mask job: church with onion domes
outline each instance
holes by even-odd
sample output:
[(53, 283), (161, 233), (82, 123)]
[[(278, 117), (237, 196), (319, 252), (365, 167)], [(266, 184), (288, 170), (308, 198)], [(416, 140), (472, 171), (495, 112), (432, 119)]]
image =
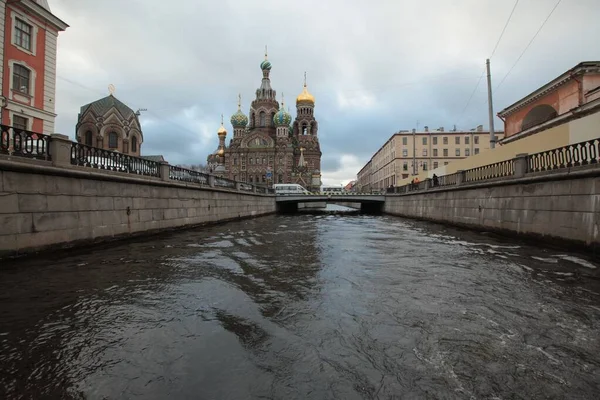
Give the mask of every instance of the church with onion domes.
[(318, 123), (314, 116), (315, 98), (308, 91), (305, 75), (303, 90), (296, 98), (296, 116), (294, 120), (286, 106), (282, 95), (281, 102), (277, 101), (276, 92), (271, 86), (270, 75), (272, 66), (265, 51), (265, 59), (260, 65), (262, 76), (261, 86), (256, 90), (255, 99), (251, 102), (248, 116), (242, 110), (241, 97), (238, 97), (238, 110), (230, 117), (233, 133), (228, 145), (226, 145), (227, 131), (222, 121), (218, 131), (219, 143), (218, 149), (207, 157), (208, 165), (214, 174), (238, 181), (268, 186), (281, 183), (298, 183), (310, 191), (319, 191), (321, 184), (321, 152), (318, 137)]

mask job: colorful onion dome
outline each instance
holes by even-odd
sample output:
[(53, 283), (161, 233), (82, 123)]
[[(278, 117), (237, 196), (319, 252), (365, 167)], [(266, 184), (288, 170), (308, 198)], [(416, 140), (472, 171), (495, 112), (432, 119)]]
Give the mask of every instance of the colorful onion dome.
[(290, 113), (285, 110), (285, 105), (283, 100), (282, 98), (282, 103), (280, 108), (276, 114), (274, 115), (273, 120), (274, 125), (279, 127), (284, 126), (289, 126), (292, 120), (292, 117)]
[(248, 118), (241, 110), (241, 95), (238, 95), (238, 109), (236, 113), (231, 116), (230, 121), (233, 127), (236, 128), (245, 128), (248, 124)]

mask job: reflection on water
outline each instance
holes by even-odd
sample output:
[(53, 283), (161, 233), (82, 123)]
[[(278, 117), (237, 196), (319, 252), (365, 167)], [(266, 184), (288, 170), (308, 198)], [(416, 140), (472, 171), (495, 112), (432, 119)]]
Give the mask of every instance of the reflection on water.
[(576, 254), (535, 248), (482, 235), (391, 217), (303, 215), (267, 217), (151, 238), (48, 259), (4, 261), (0, 273), (0, 398), (201, 398), (230, 399), (517, 398), (596, 398), (600, 388), (600, 274), (596, 264)]

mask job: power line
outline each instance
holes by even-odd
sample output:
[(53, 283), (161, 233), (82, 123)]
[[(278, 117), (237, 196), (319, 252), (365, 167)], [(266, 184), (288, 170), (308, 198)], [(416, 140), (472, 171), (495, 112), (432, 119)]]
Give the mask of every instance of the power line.
[[(509, 23), (511, 19), (518, 4), (519, 0), (516, 0), (514, 5), (504, 26), (491, 54), (490, 59), (493, 57), (499, 45)], [(473, 97), (477, 90), (484, 75), (485, 75), (486, 69), (484, 69), (481, 75), (478, 80), (476, 85), (472, 92), (459, 117), (456, 123), (458, 125), (467, 109)]]
[(562, 0), (558, 0), (557, 2), (539, 28), (515, 62), (508, 71), (493, 91), (499, 90), (498, 89), (510, 74), (514, 68), (518, 63), (522, 57), (536, 38), (547, 22), (550, 18)]
[(488, 58), (492, 59), (502, 38), (509, 23), (516, 8), (518, 4), (519, 0), (516, 0), (511, 12), (506, 22), (502, 31), (494, 48), (490, 57)]

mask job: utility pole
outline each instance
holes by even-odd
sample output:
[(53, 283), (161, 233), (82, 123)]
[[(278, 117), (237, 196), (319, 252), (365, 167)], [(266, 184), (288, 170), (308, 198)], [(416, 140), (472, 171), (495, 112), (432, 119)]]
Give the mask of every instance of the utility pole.
[(488, 96), (488, 106), (489, 120), (490, 142), (490, 148), (493, 149), (495, 148), (496, 138), (494, 128), (494, 118), (493, 109), (492, 92), (491, 79), (490, 64), (490, 60), (486, 59), (487, 76)]

